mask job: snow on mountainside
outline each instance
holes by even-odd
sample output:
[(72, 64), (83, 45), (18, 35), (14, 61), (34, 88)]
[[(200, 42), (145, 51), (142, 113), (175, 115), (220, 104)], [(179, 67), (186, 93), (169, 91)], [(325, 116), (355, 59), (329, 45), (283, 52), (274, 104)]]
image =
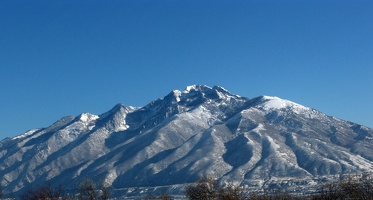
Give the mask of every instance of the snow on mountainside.
[(130, 107), (118, 104), (109, 111), (100, 115), (84, 113), (76, 117), (65, 117), (46, 128), (32, 130), (13, 138), (0, 141), (0, 166), (1, 182), (6, 194), (19, 194), (27, 185), (48, 182), (52, 184), (66, 183), (72, 187), (87, 177), (99, 181), (104, 181), (113, 186), (116, 195), (127, 193), (135, 194), (139, 192), (136, 188), (162, 187), (170, 189), (182, 188), (182, 184), (193, 182), (202, 175), (209, 175), (215, 177), (222, 183), (232, 182), (244, 185), (248, 188), (269, 188), (279, 185), (291, 187), (309, 185), (345, 174), (371, 172), (373, 168), (373, 130), (363, 126), (331, 117), (313, 109), (277, 97), (261, 96), (251, 99), (232, 94), (222, 87), (210, 87), (202, 85), (192, 85), (182, 91), (174, 90), (164, 97), (156, 100), (141, 108)]

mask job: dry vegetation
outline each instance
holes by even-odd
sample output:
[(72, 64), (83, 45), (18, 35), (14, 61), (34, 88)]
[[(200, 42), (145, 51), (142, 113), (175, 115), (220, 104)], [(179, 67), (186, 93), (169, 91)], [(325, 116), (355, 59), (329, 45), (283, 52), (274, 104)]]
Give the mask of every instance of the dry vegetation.
[(200, 179), (194, 184), (189, 184), (185, 189), (186, 197), (191, 200), (204, 200), (217, 199), (226, 200), (245, 199), (246, 195), (241, 187), (230, 184), (225, 187), (220, 187), (215, 179), (214, 179), (210, 177), (204, 177)]
[[(203, 177), (194, 183), (190, 184), (185, 187), (185, 198), (191, 200), (296, 200), (300, 199), (305, 200), (343, 200), (347, 199), (366, 200), (373, 200), (373, 179), (369, 176), (363, 175), (349, 176), (345, 179), (335, 182), (331, 182), (321, 185), (314, 194), (303, 196), (296, 196), (284, 191), (273, 192), (269, 194), (259, 194), (252, 192), (245, 192), (241, 186), (230, 184), (223, 187), (218, 184), (216, 180), (210, 177)], [(98, 187), (92, 180), (86, 179), (79, 184), (77, 188), (78, 194), (73, 195), (66, 193), (61, 185), (54, 187), (49, 185), (45, 185), (33, 188), (29, 188), (17, 199), (26, 200), (105, 200), (109, 199), (112, 191), (111, 188), (102, 184)], [(162, 200), (167, 200), (172, 199), (170, 195), (163, 193), (165, 194), (156, 195), (148, 194), (142, 199), (153, 200), (157, 199)], [(0, 200), (2, 196), (2, 192), (0, 188)]]
[(330, 200), (333, 199), (350, 199), (369, 200), (373, 200), (373, 180), (370, 176), (366, 176), (351, 176), (347, 177), (347, 179), (336, 182), (324, 184), (323, 186), (319, 188), (317, 196), (315, 194), (312, 199)]
[(19, 200), (106, 200), (110, 198), (111, 188), (101, 184), (98, 189), (96, 185), (91, 179), (86, 179), (79, 184), (77, 188), (78, 194), (70, 194), (65, 191), (61, 185), (57, 187), (53, 187), (49, 185), (44, 185), (37, 187), (31, 187), (26, 190), (23, 194), (19, 196)]
[(263, 200), (303, 200), (307, 199), (312, 200), (343, 200), (347, 199), (362, 200), (373, 200), (373, 179), (369, 176), (364, 175), (360, 176), (349, 176), (345, 179), (340, 181), (327, 183), (320, 186), (314, 194), (301, 196), (293, 195), (285, 191), (277, 191), (266, 194), (246, 193), (241, 187), (230, 184), (225, 187), (220, 187), (213, 178), (202, 178), (195, 183), (187, 186), (185, 191), (186, 193), (186, 197), (191, 200)]

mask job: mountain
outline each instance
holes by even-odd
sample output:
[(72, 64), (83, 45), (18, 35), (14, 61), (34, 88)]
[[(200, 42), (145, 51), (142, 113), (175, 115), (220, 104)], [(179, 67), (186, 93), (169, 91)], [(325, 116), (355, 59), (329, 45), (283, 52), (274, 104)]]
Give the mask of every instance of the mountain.
[(46, 128), (31, 130), (19, 136), (0, 141), (0, 166), (1, 184), (6, 195), (19, 194), (30, 185), (36, 185), (45, 183), (56, 184), (61, 183), (71, 189), (88, 176), (97, 182), (102, 181), (113, 186), (115, 195), (137, 195), (150, 188), (154, 190), (161, 188), (176, 193), (182, 190), (183, 184), (193, 182), (199, 177), (206, 175), (212, 176), (223, 184), (230, 182), (243, 185), (247, 188), (261, 188), (288, 187), (294, 190), (303, 186), (312, 185), (347, 174), (371, 173), (373, 166), (373, 129), (354, 123), (328, 116), (318, 111), (278, 97), (262, 96), (250, 99), (233, 94), (221, 87), (216, 86), (212, 88), (204, 85), (192, 85), (182, 91), (174, 90), (163, 98), (158, 99), (141, 108), (137, 108), (118, 104), (107, 112), (100, 115), (84, 113), (76, 117), (69, 116), (63, 118)]

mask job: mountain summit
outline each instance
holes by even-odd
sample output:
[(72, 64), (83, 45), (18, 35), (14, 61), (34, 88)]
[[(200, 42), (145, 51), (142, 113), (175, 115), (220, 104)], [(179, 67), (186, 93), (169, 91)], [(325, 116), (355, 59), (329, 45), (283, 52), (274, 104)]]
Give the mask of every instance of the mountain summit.
[(165, 188), (177, 192), (183, 184), (193, 182), (200, 176), (209, 175), (224, 183), (232, 182), (243, 185), (247, 188), (271, 188), (279, 185), (292, 188), (310, 185), (347, 174), (367, 173), (373, 170), (373, 130), (367, 127), (328, 116), (318, 111), (278, 97), (262, 96), (250, 99), (233, 94), (221, 87), (210, 87), (202, 85), (192, 85), (182, 91), (174, 90), (164, 97), (153, 101), (141, 108), (137, 108), (118, 104), (107, 112), (100, 115), (84, 113), (76, 117), (65, 117), (46, 128), (31, 130), (19, 136), (0, 141), (0, 164), (1, 184), (6, 195), (21, 193), (30, 184), (36, 185), (48, 182), (52, 184), (67, 183), (72, 190), (76, 184), (89, 177), (96, 181), (103, 181), (113, 187), (116, 195), (129, 194), (137, 195), (147, 188)]

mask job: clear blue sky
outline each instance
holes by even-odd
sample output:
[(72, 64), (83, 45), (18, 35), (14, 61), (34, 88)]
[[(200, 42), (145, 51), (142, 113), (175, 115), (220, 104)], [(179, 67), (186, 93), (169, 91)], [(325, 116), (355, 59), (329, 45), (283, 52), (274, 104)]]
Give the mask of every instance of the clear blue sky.
[(233, 93), (251, 98), (261, 95), (270, 95), (288, 99), (336, 117), (373, 127), (373, 0), (254, 0), (235, 1), (205, 0), (146, 0), (127, 1), (81, 0), (42, 0), (0, 0), (0, 139), (21, 134), (29, 129), (47, 126), (64, 116), (89, 112), (100, 115), (118, 103), (135, 106), (142, 106), (157, 98), (164, 96), (174, 89), (183, 90), (188, 84), (222, 85)]

